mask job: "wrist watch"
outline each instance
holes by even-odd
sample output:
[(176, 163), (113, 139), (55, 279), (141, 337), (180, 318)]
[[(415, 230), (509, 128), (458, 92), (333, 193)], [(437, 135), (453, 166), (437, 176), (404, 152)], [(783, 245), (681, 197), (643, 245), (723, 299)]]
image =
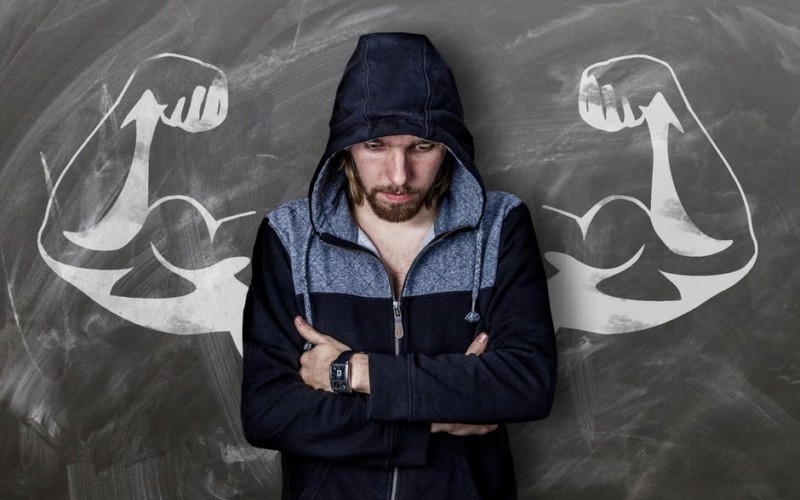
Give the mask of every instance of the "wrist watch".
[(351, 368), (350, 359), (353, 354), (353, 350), (348, 350), (340, 353), (336, 359), (331, 363), (329, 375), (331, 388), (336, 393), (352, 393), (351, 380)]

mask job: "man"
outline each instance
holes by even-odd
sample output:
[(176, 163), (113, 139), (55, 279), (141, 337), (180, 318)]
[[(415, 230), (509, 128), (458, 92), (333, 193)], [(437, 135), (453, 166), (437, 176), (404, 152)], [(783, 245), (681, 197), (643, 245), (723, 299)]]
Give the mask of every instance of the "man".
[(425, 36), (397, 33), (362, 36), (337, 90), (327, 148), (312, 179), (308, 198), (286, 203), (269, 214), (259, 230), (252, 261), (253, 276), (244, 311), (244, 369), (242, 415), (245, 436), (253, 445), (282, 451), (283, 498), (380, 499), (515, 498), (517, 490), (505, 423), (543, 419), (551, 408), (556, 372), (556, 352), (544, 274), (528, 210), (515, 196), (485, 191), (473, 160), (473, 142), (465, 124), (454, 78), (440, 55)]

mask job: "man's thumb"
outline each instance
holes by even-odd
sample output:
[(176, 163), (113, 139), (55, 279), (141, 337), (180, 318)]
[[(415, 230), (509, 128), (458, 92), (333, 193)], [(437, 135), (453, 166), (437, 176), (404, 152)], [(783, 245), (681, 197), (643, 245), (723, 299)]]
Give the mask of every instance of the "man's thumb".
[(294, 320), (295, 326), (298, 333), (305, 339), (309, 341), (314, 344), (318, 344), (322, 342), (321, 334), (318, 332), (300, 316), (296, 316)]
[(488, 343), (488, 334), (482, 331), (472, 342), (468, 348), (465, 354), (468, 355), (475, 354), (473, 355), (478, 355), (482, 354), (485, 350)]

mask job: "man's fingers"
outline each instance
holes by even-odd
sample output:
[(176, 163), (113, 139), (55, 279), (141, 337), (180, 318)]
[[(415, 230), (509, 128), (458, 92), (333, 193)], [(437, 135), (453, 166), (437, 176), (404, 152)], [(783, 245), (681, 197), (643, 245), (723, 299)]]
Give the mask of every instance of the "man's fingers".
[(317, 331), (301, 317), (297, 316), (294, 321), (296, 329), (303, 338), (315, 345), (323, 343), (325, 340), (326, 336)]
[(498, 424), (472, 424), (450, 423), (445, 424), (433, 423), (431, 426), (431, 432), (444, 432), (458, 436), (470, 436), (486, 434), (492, 432), (498, 428)]
[(467, 436), (472, 435), (483, 435), (492, 432), (498, 428), (498, 424), (487, 424), (485, 425), (472, 425), (464, 429), (463, 430), (463, 435)]
[(482, 354), (485, 350), (488, 343), (488, 334), (482, 331), (472, 342), (465, 353), (467, 355), (472, 355), (470, 354), (478, 355)]

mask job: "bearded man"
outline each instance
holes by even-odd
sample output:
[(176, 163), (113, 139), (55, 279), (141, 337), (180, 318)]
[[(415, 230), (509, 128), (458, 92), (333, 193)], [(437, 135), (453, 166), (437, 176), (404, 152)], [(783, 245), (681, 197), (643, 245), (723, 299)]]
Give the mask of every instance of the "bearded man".
[(253, 275), (244, 310), (244, 363), (242, 419), (245, 436), (252, 445), (281, 451), (284, 499), (516, 499), (514, 469), (505, 423), (542, 419), (550, 412), (556, 376), (556, 350), (544, 272), (528, 208), (512, 194), (486, 191), (474, 162), (473, 140), (463, 121), (463, 111), (453, 75), (440, 54), (425, 36), (401, 33), (362, 35), (340, 81), (331, 120), (328, 144), (310, 184), (308, 199), (290, 201), (268, 214), (259, 230), (252, 259)]

